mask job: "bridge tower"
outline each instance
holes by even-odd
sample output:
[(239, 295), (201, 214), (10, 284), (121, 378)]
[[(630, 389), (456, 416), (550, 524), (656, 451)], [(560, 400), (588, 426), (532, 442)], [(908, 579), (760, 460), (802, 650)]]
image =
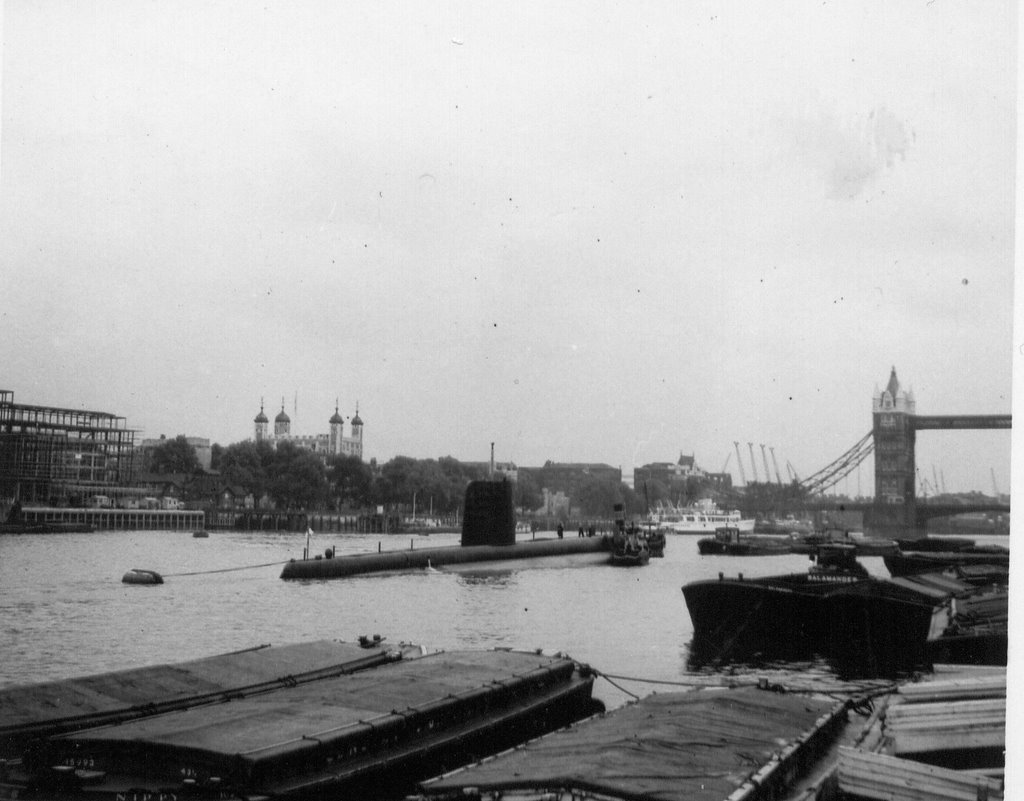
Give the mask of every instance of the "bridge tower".
[(875, 391), (872, 402), (875, 469), (875, 508), (872, 516), (873, 528), (906, 532), (916, 526), (915, 467), (915, 402), (913, 393), (901, 389), (894, 366), (885, 389)]

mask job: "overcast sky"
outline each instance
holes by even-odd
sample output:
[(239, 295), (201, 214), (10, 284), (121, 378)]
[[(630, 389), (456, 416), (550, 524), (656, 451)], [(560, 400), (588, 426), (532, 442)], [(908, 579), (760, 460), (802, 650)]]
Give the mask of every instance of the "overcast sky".
[[(2, 22), (2, 138), (0, 142), (0, 319), (5, 333), (0, 382), (19, 402), (114, 411), (146, 437), (184, 433), (226, 444), (250, 437), (262, 396), (271, 418), (284, 400), (296, 434), (323, 433), (334, 408), (364, 418), (366, 457), (489, 457), (537, 466), (547, 460), (604, 462), (625, 468), (691, 453), (708, 470), (736, 469), (733, 442), (764, 444), (806, 476), (836, 458), (871, 429), (871, 395), (895, 367), (924, 414), (1010, 412), (1018, 16), (1013, 1), (608, 3), (58, 2), (6, 0)], [(950, 489), (1009, 489), (1009, 433), (925, 433), (919, 438), (918, 465), (930, 480), (935, 466)], [(870, 461), (860, 479), (870, 492)]]

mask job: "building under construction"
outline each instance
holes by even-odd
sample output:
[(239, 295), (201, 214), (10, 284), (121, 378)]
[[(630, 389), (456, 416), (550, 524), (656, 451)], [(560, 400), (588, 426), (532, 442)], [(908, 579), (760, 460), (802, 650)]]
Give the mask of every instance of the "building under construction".
[(126, 427), (126, 419), (110, 413), (19, 404), (14, 403), (14, 392), (0, 389), (0, 500), (18, 500), (23, 503), (40, 503), (52, 506), (87, 505), (94, 496), (111, 496), (131, 481), (135, 431)]

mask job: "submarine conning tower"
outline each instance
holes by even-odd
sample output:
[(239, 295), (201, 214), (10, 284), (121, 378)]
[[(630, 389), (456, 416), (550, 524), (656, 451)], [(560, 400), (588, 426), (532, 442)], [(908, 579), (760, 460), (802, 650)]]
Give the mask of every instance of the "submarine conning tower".
[(515, 545), (515, 517), (512, 492), (513, 488), (512, 482), (504, 480), (481, 480), (470, 482), (466, 489), (461, 542), (461, 546), (494, 545)]

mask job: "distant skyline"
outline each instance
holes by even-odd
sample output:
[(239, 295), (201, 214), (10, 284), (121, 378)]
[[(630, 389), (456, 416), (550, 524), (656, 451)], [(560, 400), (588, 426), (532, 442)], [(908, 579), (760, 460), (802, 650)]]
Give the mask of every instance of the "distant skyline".
[[(1013, 2), (717, 3), (470, 3), (186, 2), (8, 2), (0, 20), (0, 318), (9, 343), (0, 359), (0, 384), (23, 403), (98, 409), (121, 415), (145, 437), (186, 434), (225, 444), (250, 438), (261, 396), (271, 417), (284, 399), (296, 433), (319, 433), (335, 409), (364, 419), (366, 458), (489, 458), (535, 466), (549, 459), (632, 467), (692, 453), (705, 470), (736, 469), (733, 441), (769, 444), (803, 476), (824, 467), (871, 429), (871, 396), (894, 366), (923, 414), (1008, 413), (1012, 385), (1018, 16)], [(916, 454), (923, 478), (940, 470), (950, 491), (1009, 489), (1010, 433), (926, 432)]]

